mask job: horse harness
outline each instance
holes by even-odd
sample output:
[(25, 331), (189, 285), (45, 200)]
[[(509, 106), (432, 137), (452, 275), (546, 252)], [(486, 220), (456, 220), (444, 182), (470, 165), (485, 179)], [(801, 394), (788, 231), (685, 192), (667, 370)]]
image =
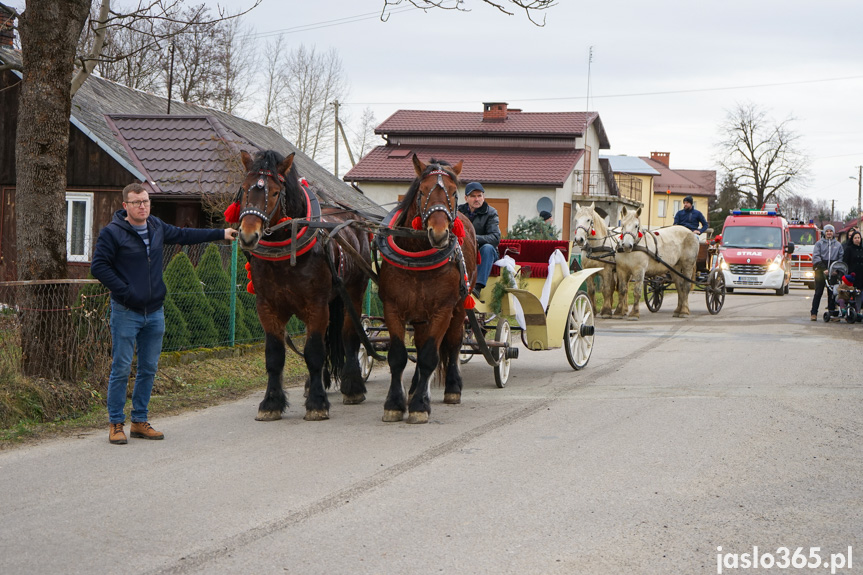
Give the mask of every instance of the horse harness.
[[(443, 211), (447, 216), (450, 223), (455, 222), (458, 203), (458, 188), (453, 194), (454, 206), (450, 209), (450, 196), (448, 191), (444, 185), (443, 179), (444, 175), (452, 179), (454, 178), (451, 174), (442, 169), (438, 168), (430, 172), (427, 176), (437, 175), (437, 181), (434, 187), (425, 194), (418, 190), (417, 197), (417, 208), (419, 216), (421, 220), (421, 227), (425, 227), (430, 216), (437, 211)], [(429, 208), (428, 205), (431, 200), (431, 194), (438, 187), (444, 190), (447, 198), (447, 203), (445, 207), (443, 204), (436, 204)], [(426, 199), (423, 205), (422, 200), (424, 194)]]

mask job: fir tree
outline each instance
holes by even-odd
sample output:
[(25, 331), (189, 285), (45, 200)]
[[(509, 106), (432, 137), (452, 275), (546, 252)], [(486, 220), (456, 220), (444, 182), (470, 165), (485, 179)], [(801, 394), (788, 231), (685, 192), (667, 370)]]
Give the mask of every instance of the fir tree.
[(190, 335), (190, 347), (207, 347), (212, 346), (218, 341), (218, 335), (213, 319), (214, 311), (208, 299), (204, 294), (202, 286), (188, 257), (185, 253), (179, 252), (171, 261), (165, 270), (164, 277), (168, 290), (187, 324)]

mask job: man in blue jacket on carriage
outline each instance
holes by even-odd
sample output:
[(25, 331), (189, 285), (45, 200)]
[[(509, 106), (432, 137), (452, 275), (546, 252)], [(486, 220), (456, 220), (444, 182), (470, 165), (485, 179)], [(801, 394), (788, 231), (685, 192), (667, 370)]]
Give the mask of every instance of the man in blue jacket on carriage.
[(458, 206), (458, 210), (465, 215), (472, 223), (475, 230), (479, 260), (477, 268), (477, 278), (472, 294), (479, 299), (480, 292), (485, 287), (494, 262), (498, 260), (498, 246), (501, 236), (498, 211), (486, 202), (484, 198), (485, 190), (479, 182), (471, 182), (465, 188), (466, 203)]
[(111, 293), (112, 364), (107, 393), (107, 405), (109, 416), (109, 442), (113, 444), (127, 444), (124, 430), (127, 389), (133, 357), (137, 354), (136, 378), (132, 395), (130, 436), (160, 441), (165, 436), (148, 423), (148, 408), (162, 346), (165, 324), (163, 303), (167, 294), (167, 289), (162, 277), (164, 244), (195, 244), (209, 241), (232, 240), (237, 232), (233, 229), (200, 229), (175, 227), (150, 214), (150, 202), (148, 190), (135, 182), (123, 189), (123, 209), (116, 211), (111, 222), (101, 230), (95, 248), (90, 271)]
[(687, 195), (683, 201), (683, 208), (674, 215), (674, 225), (679, 225), (683, 226), (697, 234), (700, 235), (706, 231), (708, 227), (707, 221), (702, 213), (693, 207), (694, 202), (692, 195)]

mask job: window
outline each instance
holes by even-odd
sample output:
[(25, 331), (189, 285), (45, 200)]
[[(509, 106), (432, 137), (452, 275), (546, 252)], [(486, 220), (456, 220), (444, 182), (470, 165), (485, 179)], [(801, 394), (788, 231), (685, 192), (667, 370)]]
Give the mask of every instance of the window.
[(665, 218), (666, 216), (666, 200), (664, 199), (659, 199), (658, 202), (658, 207), (657, 214), (659, 218)]
[(67, 192), (66, 196), (67, 218), (67, 261), (74, 262), (85, 262), (90, 261), (91, 253), (93, 217), (93, 193)]
[(682, 209), (682, 202), (679, 200), (674, 200), (674, 212), (675, 214)]

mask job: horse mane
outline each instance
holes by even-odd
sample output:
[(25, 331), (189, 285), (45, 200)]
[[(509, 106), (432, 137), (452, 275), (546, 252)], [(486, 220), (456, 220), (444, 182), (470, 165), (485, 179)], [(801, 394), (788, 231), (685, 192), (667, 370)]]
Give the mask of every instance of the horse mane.
[[(292, 164), (291, 168), (285, 178), (285, 205), (287, 213), (281, 216), (297, 216), (299, 213), (304, 215), (305, 205), (305, 195), (301, 189), (299, 182), (299, 175), (296, 169), (296, 165)], [(278, 166), (284, 161), (285, 157), (273, 150), (265, 150), (256, 153), (253, 160), (252, 171), (268, 171), (276, 175)]]
[(401, 210), (398, 220), (392, 223), (397, 226), (403, 225), (407, 218), (408, 212), (416, 198), (421, 181), (431, 172), (435, 170), (442, 169), (446, 171), (453, 179), (457, 186), (460, 184), (457, 176), (454, 172), (450, 163), (444, 160), (438, 160), (432, 157), (422, 175), (416, 178), (412, 183), (408, 191), (396, 207), (396, 210)]

